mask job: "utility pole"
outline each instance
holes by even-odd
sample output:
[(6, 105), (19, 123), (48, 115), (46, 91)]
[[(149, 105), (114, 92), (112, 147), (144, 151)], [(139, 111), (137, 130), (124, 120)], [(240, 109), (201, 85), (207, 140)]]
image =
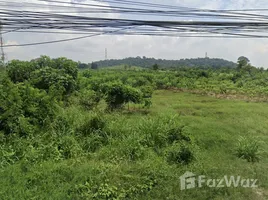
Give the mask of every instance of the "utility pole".
[(0, 60), (3, 66), (5, 66), (5, 55), (3, 46), (4, 46), (3, 42), (3, 38), (2, 33), (3, 27), (1, 21), (0, 22), (0, 49), (1, 53), (0, 51), (1, 55)]
[(107, 48), (105, 48), (105, 60), (107, 60), (108, 56)]
[(108, 52), (106, 47), (105, 49), (105, 59), (106, 67), (108, 67)]

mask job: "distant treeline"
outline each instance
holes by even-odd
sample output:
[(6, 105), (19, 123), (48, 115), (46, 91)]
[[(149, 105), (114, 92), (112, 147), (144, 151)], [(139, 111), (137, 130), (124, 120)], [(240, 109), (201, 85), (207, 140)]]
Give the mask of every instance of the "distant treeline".
[[(222, 59), (214, 58), (193, 58), (189, 59), (171, 60), (159, 59), (143, 57), (129, 57), (131, 58), (118, 59), (104, 60), (96, 62), (94, 62), (94, 65), (96, 65), (101, 68), (104, 67), (118, 66), (119, 65), (137, 66), (145, 68), (150, 68), (154, 65), (157, 64), (161, 68), (171, 68), (186, 67), (190, 67), (211, 68), (215, 68), (228, 67), (232, 68), (236, 67), (236, 63)], [(87, 67), (90, 67), (90, 63), (89, 65)], [(85, 64), (84, 67), (86, 67), (87, 66)]]

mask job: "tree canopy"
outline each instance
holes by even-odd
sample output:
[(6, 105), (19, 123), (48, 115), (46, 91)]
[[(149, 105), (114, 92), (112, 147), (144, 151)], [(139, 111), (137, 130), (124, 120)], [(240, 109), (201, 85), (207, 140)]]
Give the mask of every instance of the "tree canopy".
[(213, 58), (195, 58), (189, 59), (171, 60), (159, 59), (143, 57), (129, 57), (131, 58), (119, 59), (114, 59), (96, 62), (96, 64), (100, 67), (115, 66), (122, 65), (137, 66), (145, 68), (150, 68), (154, 65), (156, 64), (162, 68), (169, 68), (188, 67), (193, 67), (214, 68), (219, 68), (224, 67), (235, 68), (237, 65), (233, 62), (228, 61), (223, 59)]

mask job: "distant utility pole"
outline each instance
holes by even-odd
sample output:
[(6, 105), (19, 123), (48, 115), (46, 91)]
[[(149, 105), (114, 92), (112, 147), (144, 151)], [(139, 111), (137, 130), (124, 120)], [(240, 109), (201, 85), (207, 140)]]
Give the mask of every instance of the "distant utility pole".
[(108, 67), (108, 52), (106, 47), (105, 49), (105, 55), (106, 67)]
[(109, 59), (108, 58), (108, 55), (107, 48), (105, 48), (105, 60)]
[(1, 56), (0, 60), (2, 63), (4, 67), (5, 65), (5, 55), (3, 47), (4, 46), (3, 42), (3, 38), (2, 33), (3, 27), (0, 21), (0, 50)]

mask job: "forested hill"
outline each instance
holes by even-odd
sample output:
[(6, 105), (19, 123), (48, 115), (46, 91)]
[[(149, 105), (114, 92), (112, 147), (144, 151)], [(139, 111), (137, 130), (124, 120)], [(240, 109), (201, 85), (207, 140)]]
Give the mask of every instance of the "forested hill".
[(233, 62), (222, 59), (214, 58), (193, 58), (189, 59), (171, 60), (159, 59), (142, 57), (138, 57), (134, 58), (135, 57), (129, 57), (131, 58), (119, 59), (114, 59), (103, 61), (94, 62), (99, 66), (97, 67), (115, 66), (122, 65), (137, 66), (147, 68), (151, 67), (155, 64), (157, 64), (162, 68), (168, 68), (187, 67), (211, 67), (215, 68), (226, 67), (231, 67), (231, 68), (236, 66), (237, 65)]

